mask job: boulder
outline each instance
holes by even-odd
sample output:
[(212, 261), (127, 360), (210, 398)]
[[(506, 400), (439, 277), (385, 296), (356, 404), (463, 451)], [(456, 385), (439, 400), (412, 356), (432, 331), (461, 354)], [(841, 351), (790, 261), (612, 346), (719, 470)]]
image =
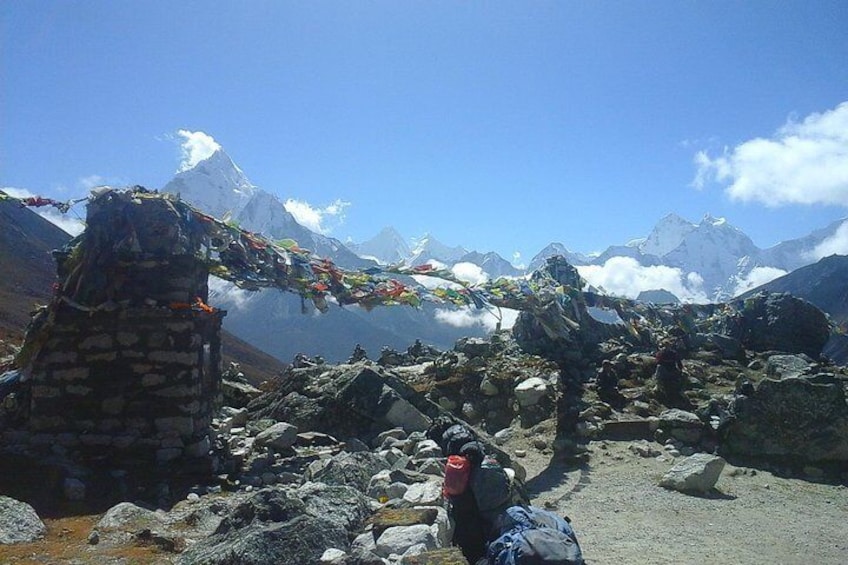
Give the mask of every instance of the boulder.
[(824, 375), (806, 377), (793, 377), (780, 380), (763, 379), (751, 395), (738, 395), (730, 406), (730, 415), (720, 429), (721, 449), (724, 455), (770, 459), (801, 463), (831, 463), (845, 465), (848, 461), (848, 406), (843, 383), (838, 379)]
[(538, 377), (530, 377), (517, 385), (514, 389), (514, 394), (519, 404), (523, 408), (533, 406), (537, 404), (548, 392), (548, 385), (546, 381)]
[(398, 526), (387, 528), (379, 537), (376, 541), (376, 553), (382, 557), (388, 557), (393, 554), (398, 555), (403, 555), (407, 550), (416, 545), (422, 544), (428, 549), (433, 549), (437, 548), (436, 539), (430, 527), (425, 524), (417, 524), (409, 526)]
[(777, 379), (802, 376), (810, 370), (811, 364), (808, 359), (798, 355), (772, 355), (768, 357), (766, 364), (766, 376)]
[[(253, 565), (295, 565), (318, 562), (327, 548), (335, 548), (345, 552), (349, 547), (347, 527), (358, 528), (362, 520), (350, 508), (363, 505), (363, 499), (350, 489), (345, 489), (343, 494), (330, 490), (326, 491), (327, 497), (322, 505), (314, 501), (319, 489), (311, 487), (298, 494), (276, 487), (261, 490), (235, 506), (222, 521), (213, 535), (194, 544), (177, 559), (179, 564), (230, 565), (234, 563)], [(358, 498), (357, 502), (346, 504), (354, 498)], [(337, 520), (324, 515), (332, 513)]]
[(741, 333), (742, 341), (748, 348), (757, 351), (768, 351), (772, 350), (790, 353), (803, 353), (813, 358), (818, 358), (830, 336), (830, 327), (827, 317), (819, 308), (804, 300), (785, 293), (761, 293), (744, 300), (736, 330)]
[(320, 483), (306, 483), (296, 490), (295, 495), (304, 503), (306, 513), (316, 517), (324, 518), (350, 532), (359, 530), (365, 521), (371, 514), (370, 501), (363, 493), (349, 486), (328, 485)]
[(661, 413), (659, 417), (659, 427), (670, 437), (689, 445), (697, 444), (702, 437), (704, 426), (703, 422), (693, 413), (678, 409), (670, 409)]
[(278, 452), (284, 451), (292, 447), (297, 441), (298, 428), (286, 422), (278, 422), (258, 434), (255, 439), (254, 444), (258, 448), (268, 447)]
[(333, 548), (345, 551), (349, 546), (347, 531), (336, 524), (327, 520), (308, 515), (299, 515), (284, 522), (256, 523), (240, 529), (214, 535), (193, 545), (178, 558), (176, 562), (182, 565), (231, 565), (237, 563), (241, 565), (300, 565), (319, 562), (327, 548)]
[(725, 465), (724, 459), (714, 455), (699, 453), (689, 457), (677, 464), (663, 476), (658, 485), (671, 490), (683, 492), (707, 493), (713, 489)]
[(46, 535), (46, 527), (30, 505), (12, 498), (0, 495), (0, 544), (30, 543)]
[(350, 486), (362, 492), (366, 492), (372, 477), (382, 470), (390, 467), (387, 461), (382, 457), (371, 452), (343, 452), (327, 461), (318, 460), (309, 466), (305, 474), (305, 479), (316, 482), (321, 482), (331, 485), (345, 485)]

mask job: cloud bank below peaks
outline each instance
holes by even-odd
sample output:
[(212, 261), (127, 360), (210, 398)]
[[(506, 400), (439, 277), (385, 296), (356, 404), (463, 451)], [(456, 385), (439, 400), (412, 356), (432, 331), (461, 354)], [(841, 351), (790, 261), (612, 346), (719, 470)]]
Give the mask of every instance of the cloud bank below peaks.
[(295, 219), (298, 223), (314, 232), (324, 235), (327, 235), (344, 222), (345, 215), (345, 211), (352, 203), (338, 199), (324, 207), (316, 207), (306, 202), (290, 198), (285, 202), (284, 207)]
[(698, 152), (694, 159), (698, 171), (692, 185), (700, 190), (711, 180), (725, 185), (725, 191), (731, 199), (744, 202), (755, 201), (771, 207), (793, 204), (822, 204), (848, 207), (848, 100), (831, 110), (811, 114), (799, 122), (791, 119), (769, 139), (757, 138), (746, 141), (730, 149), (725, 148), (723, 155), (713, 158), (705, 151)]
[(664, 266), (642, 266), (635, 259), (628, 257), (612, 257), (602, 265), (589, 265), (576, 267), (581, 276), (594, 286), (603, 289), (606, 293), (631, 299), (635, 299), (641, 291), (663, 289), (672, 293), (684, 302), (705, 303), (709, 301), (703, 289), (703, 278), (695, 272), (685, 273), (679, 268)]
[(176, 132), (182, 140), (180, 143), (181, 161), (177, 172), (183, 172), (192, 168), (202, 161), (210, 157), (217, 151), (221, 149), (221, 145), (216, 142), (213, 137), (201, 131), (193, 131), (181, 129)]

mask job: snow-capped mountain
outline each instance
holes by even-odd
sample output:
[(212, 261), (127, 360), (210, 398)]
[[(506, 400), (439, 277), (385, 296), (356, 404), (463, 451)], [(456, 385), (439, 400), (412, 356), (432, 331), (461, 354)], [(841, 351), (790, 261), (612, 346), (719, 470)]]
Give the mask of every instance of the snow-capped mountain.
[(378, 234), (366, 241), (358, 244), (354, 243), (348, 243), (347, 246), (361, 257), (375, 260), (381, 264), (395, 264), (405, 261), (410, 257), (412, 253), (410, 248), (403, 236), (393, 227), (387, 226), (382, 229)]
[(339, 240), (316, 233), (299, 224), (286, 209), (282, 201), (274, 195), (253, 185), (242, 171), (223, 150), (219, 149), (208, 158), (199, 162), (193, 168), (178, 173), (161, 191), (176, 194), (197, 208), (218, 218), (232, 220), (243, 228), (260, 234), (271, 239), (289, 238), (297, 241), (300, 246), (322, 257), (330, 258), (339, 265), (348, 268), (357, 268), (374, 264), (370, 261), (364, 260), (344, 246)]
[(506, 277), (515, 277), (524, 274), (523, 270), (517, 268), (498, 254), (494, 252), (481, 253), (476, 251), (473, 251), (461, 256), (457, 263), (471, 263), (476, 265), (491, 278)]
[(462, 257), (468, 253), (468, 250), (460, 246), (452, 247), (446, 245), (437, 240), (429, 234), (427, 234), (417, 240), (409, 258), (409, 263), (414, 266), (421, 265), (433, 261), (437, 261), (449, 265), (457, 263)]
[[(708, 214), (698, 223), (691, 223), (673, 213), (661, 219), (646, 238), (632, 241), (624, 245), (612, 245), (596, 257), (584, 257), (585, 262), (572, 261), (563, 245), (552, 243), (533, 259), (531, 267), (541, 265), (545, 258), (554, 254), (562, 254), (577, 267), (586, 266), (603, 267), (613, 264), (620, 272), (609, 273), (600, 286), (609, 286), (611, 281), (618, 284), (617, 293), (635, 297), (642, 291), (657, 290), (658, 287), (645, 286), (654, 281), (658, 284), (668, 284), (670, 272), (678, 272), (678, 292), (689, 293), (689, 299), (700, 296), (700, 301), (722, 301), (777, 276), (812, 263), (829, 254), (848, 254), (848, 219), (836, 222), (805, 237), (784, 242), (765, 250), (758, 248), (746, 234), (722, 218), (717, 218)], [(629, 278), (621, 272), (622, 268), (632, 268), (633, 276)], [(629, 280), (633, 283), (627, 288), (621, 288), (621, 280)], [(610, 261), (622, 258), (633, 260), (628, 264)], [(666, 268), (651, 273), (650, 268)], [(664, 275), (664, 280), (652, 275)]]
[(531, 272), (543, 266), (547, 258), (556, 255), (560, 255), (566, 258), (569, 263), (575, 266), (586, 265), (591, 264), (592, 258), (586, 256), (580, 253), (573, 252), (567, 249), (562, 243), (555, 242), (549, 244), (532, 258), (528, 266), (528, 271)]
[(635, 242), (641, 253), (661, 257), (672, 251), (680, 245), (686, 236), (697, 228), (697, 225), (690, 222), (675, 214), (669, 214), (661, 219), (652, 230), (648, 237), (641, 241)]
[[(270, 289), (255, 292), (243, 291), (224, 281), (213, 278), (210, 282), (210, 303), (228, 312), (224, 323), (225, 328), (244, 340), (284, 361), (292, 359), (295, 354), (320, 355), (333, 362), (344, 361), (358, 343), (362, 345), (372, 358), (376, 359), (385, 345), (402, 351), (418, 339), (447, 350), (461, 336), (483, 336), (486, 330), (480, 325), (460, 327), (440, 321), (432, 304), (420, 310), (397, 307), (368, 312), (358, 307), (332, 308), (326, 314), (318, 314), (297, 295)], [(243, 228), (273, 239), (291, 238), (317, 255), (329, 258), (339, 266), (354, 269), (375, 266), (374, 260), (361, 258), (338, 240), (316, 233), (297, 223), (278, 197), (253, 185), (242, 171), (221, 149), (189, 170), (178, 173), (161, 191), (176, 194), (196, 207), (217, 217), (233, 220)], [(393, 240), (396, 250), (407, 256), (411, 254), (400, 237), (388, 232), (383, 234), (385, 241)], [(376, 244), (369, 254), (383, 259), (391, 255), (378, 256), (391, 247), (383, 244), (380, 254), (373, 252), (380, 246)]]
[[(714, 300), (723, 300), (731, 297), (735, 288), (730, 282), (736, 278), (744, 276), (758, 256), (760, 251), (749, 237), (722, 218), (715, 218), (708, 215), (696, 226), (682, 237), (682, 241), (675, 247), (661, 256), (663, 264), (679, 268), (685, 272), (694, 272), (699, 274), (703, 281), (703, 287), (707, 295)], [(673, 229), (677, 229), (680, 225), (675, 225)]]

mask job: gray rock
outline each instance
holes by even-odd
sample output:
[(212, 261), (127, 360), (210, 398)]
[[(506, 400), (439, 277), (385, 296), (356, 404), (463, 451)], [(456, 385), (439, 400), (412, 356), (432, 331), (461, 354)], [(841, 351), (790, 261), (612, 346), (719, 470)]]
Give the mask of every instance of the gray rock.
[(397, 440), (404, 440), (408, 437), (406, 431), (402, 428), (393, 428), (388, 430), (384, 431), (377, 435), (377, 436), (373, 442), (374, 447), (383, 446), (383, 444), (387, 438), (393, 438)]
[(402, 555), (413, 546), (423, 544), (428, 549), (436, 549), (436, 539), (433, 534), (430, 526), (422, 524), (409, 526), (396, 526), (387, 528), (377, 539), (375, 552), (382, 557), (388, 557), (393, 554), (398, 555)]
[(370, 500), (361, 492), (349, 486), (334, 486), (318, 483), (306, 483), (297, 489), (295, 495), (304, 503), (306, 512), (310, 515), (330, 521), (347, 531), (358, 531), (371, 513)]
[(702, 421), (693, 413), (678, 409), (670, 409), (661, 413), (659, 417), (659, 425), (662, 430), (673, 438), (687, 444), (696, 444), (700, 440), (703, 433), (704, 425)]
[(152, 510), (146, 509), (129, 502), (122, 502), (110, 508), (98, 522), (94, 527), (102, 533), (109, 531), (121, 531), (125, 533), (129, 533), (140, 530), (147, 529), (153, 530), (161, 528), (164, 524), (163, 516)]
[(763, 379), (750, 396), (738, 395), (731, 405), (730, 416), (724, 425), (720, 427), (722, 453), (746, 457), (787, 460), (810, 463), (837, 463), (844, 466), (848, 461), (848, 405), (843, 384), (835, 379), (795, 378), (790, 377), (781, 380)]
[(370, 452), (359, 452), (353, 453), (343, 452), (319, 466), (310, 465), (305, 474), (305, 478), (310, 481), (321, 482), (332, 485), (344, 485), (351, 486), (363, 493), (367, 490), (371, 478), (381, 470), (391, 467), (386, 459)]
[(347, 531), (332, 522), (307, 515), (300, 515), (283, 522), (255, 523), (240, 529), (214, 535), (193, 545), (177, 558), (177, 563), (183, 565), (293, 565), (300, 565), (319, 562), (327, 548), (337, 548), (343, 551), (348, 548)]
[(440, 504), (443, 499), (441, 481), (429, 481), (427, 482), (411, 484), (403, 497), (404, 500), (415, 506), (434, 506)]
[(810, 362), (802, 356), (794, 355), (773, 355), (768, 357), (766, 364), (766, 372), (767, 376), (778, 379), (801, 376), (810, 370), (811, 366)]
[(720, 457), (713, 455), (700, 453), (691, 456), (677, 464), (663, 476), (658, 485), (671, 490), (686, 492), (708, 493), (715, 485), (725, 465), (725, 460)]
[(0, 544), (30, 543), (46, 535), (46, 527), (30, 505), (12, 498), (0, 495)]
[(297, 427), (285, 422), (278, 422), (258, 434), (255, 439), (254, 444), (258, 448), (268, 447), (276, 451), (285, 451), (294, 445), (297, 440), (298, 431)]

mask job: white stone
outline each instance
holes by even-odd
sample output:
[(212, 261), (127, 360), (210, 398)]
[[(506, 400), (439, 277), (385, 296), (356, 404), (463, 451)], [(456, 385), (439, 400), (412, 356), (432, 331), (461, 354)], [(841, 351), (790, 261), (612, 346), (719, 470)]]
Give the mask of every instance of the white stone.
[(416, 483), (411, 484), (403, 497), (404, 500), (415, 506), (425, 505), (432, 506), (440, 504), (443, 500), (442, 491), (442, 486), (441, 481), (426, 481), (428, 482)]
[(528, 407), (536, 405), (547, 393), (548, 389), (548, 385), (545, 380), (538, 377), (531, 377), (518, 384), (514, 389), (514, 394), (521, 407)]
[(408, 526), (400, 526), (390, 527), (385, 530), (376, 541), (375, 553), (382, 557), (387, 557), (392, 554), (402, 555), (410, 548), (417, 545), (422, 544), (428, 549), (436, 549), (436, 540), (431, 531), (430, 526), (423, 524)]
[(347, 555), (344, 551), (336, 548), (329, 548), (322, 554), (319, 561), (323, 564), (334, 565), (338, 565), (344, 563)]

